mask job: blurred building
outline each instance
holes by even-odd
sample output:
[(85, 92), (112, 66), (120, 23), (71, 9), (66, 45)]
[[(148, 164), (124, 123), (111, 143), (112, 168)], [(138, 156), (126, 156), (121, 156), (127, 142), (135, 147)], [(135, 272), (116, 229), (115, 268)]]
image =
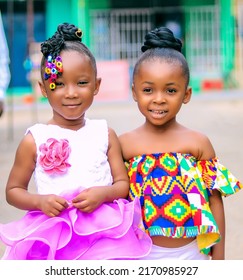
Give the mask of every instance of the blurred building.
[(0, 0), (0, 7), (11, 53), (11, 69), (12, 75), (11, 86), (15, 93), (31, 91), (30, 72), (38, 66), (30, 57), (31, 44), (41, 42), (53, 34), (58, 24), (65, 22), (73, 23), (81, 27), (84, 32), (83, 42), (91, 49), (98, 61), (126, 60), (129, 66), (127, 71), (131, 74), (135, 62), (140, 53), (140, 48), (147, 31), (158, 26), (167, 26), (183, 41), (184, 45), (183, 51), (189, 63), (191, 72), (191, 84), (194, 92), (200, 92), (206, 90), (217, 90), (225, 88), (243, 88), (243, 40), (243, 0), (132, 0), (128, 1), (116, 0), (28, 0), (4, 1)]

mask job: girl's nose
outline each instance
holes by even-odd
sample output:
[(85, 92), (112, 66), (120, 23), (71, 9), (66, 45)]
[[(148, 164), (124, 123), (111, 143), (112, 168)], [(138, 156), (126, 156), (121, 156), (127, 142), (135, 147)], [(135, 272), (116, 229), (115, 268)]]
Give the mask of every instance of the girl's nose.
[(73, 98), (77, 97), (77, 91), (75, 87), (74, 86), (70, 86), (67, 88), (66, 97), (67, 98)]
[(166, 102), (165, 97), (165, 95), (161, 92), (159, 92), (155, 94), (154, 98), (154, 102), (157, 103), (162, 103)]

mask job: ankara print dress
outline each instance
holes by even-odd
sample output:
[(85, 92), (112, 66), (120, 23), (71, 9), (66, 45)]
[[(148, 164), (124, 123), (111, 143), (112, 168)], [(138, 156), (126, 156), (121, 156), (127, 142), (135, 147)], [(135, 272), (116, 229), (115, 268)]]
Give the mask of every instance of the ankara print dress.
[(174, 238), (183, 238), (196, 237), (200, 252), (206, 254), (210, 254), (210, 248), (220, 240), (220, 233), (216, 222), (209, 206), (209, 198), (213, 190), (218, 190), (222, 196), (226, 196), (231, 195), (243, 188), (243, 186), (231, 173), (228, 169), (221, 164), (217, 158), (206, 160), (197, 161), (192, 155), (179, 153), (157, 153), (155, 154), (146, 154), (139, 156), (135, 156), (126, 163), (130, 180), (130, 189), (129, 198), (133, 200), (138, 197), (142, 208), (142, 214), (144, 226), (147, 233), (151, 236), (159, 235)]

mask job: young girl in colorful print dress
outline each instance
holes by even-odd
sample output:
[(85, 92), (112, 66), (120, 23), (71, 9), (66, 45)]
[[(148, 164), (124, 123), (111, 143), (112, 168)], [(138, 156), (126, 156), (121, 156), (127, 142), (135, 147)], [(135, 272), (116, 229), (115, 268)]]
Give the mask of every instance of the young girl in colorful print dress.
[[(65, 23), (58, 26), (57, 30), (53, 36), (41, 44), (42, 57), (40, 87), (43, 95), (47, 98), (54, 114), (47, 124), (36, 124), (27, 129), (26, 133), (17, 150), (15, 160), (9, 176), (6, 188), (6, 196), (8, 203), (27, 212), (20, 220), (0, 225), (0, 238), (6, 246), (6, 250), (2, 259), (9, 260), (53, 260), (110, 259), (135, 259), (143, 257), (151, 250), (151, 239), (140, 229), (141, 219), (139, 201), (131, 202), (126, 200), (129, 188), (129, 181), (122, 157), (120, 145), (116, 134), (107, 124), (106, 120), (91, 120), (85, 117), (85, 113), (92, 104), (94, 97), (98, 92), (101, 81), (97, 76), (96, 61), (90, 51), (81, 41), (82, 31), (72, 24)], [(28, 193), (28, 185), (33, 172), (38, 193)]]
[(130, 180), (130, 188), (129, 197), (133, 201), (137, 196), (140, 200), (144, 226), (146, 231), (153, 241), (152, 249), (149, 255), (141, 259), (168, 259), (223, 260), (225, 256), (225, 222), (222, 196), (227, 196), (235, 193), (243, 187), (241, 183), (220, 163), (208, 137), (199, 132), (191, 130), (177, 122), (176, 117), (182, 105), (189, 102), (193, 91), (189, 86), (189, 70), (187, 62), (181, 51), (182, 45), (181, 41), (175, 37), (169, 29), (162, 27), (153, 30), (146, 35), (141, 55), (134, 68), (132, 89), (133, 97), (145, 119), (144, 125), (124, 134), (119, 137)]

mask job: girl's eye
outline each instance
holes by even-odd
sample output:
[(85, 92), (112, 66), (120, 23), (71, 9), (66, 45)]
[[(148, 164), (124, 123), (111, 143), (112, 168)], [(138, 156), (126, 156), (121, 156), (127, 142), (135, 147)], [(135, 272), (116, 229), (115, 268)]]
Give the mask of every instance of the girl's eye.
[(85, 81), (79, 81), (78, 84), (83, 85), (85, 85), (89, 82)]
[(145, 88), (143, 91), (146, 93), (151, 93), (152, 91), (152, 89), (150, 88)]
[(176, 93), (176, 90), (174, 89), (169, 89), (166, 91), (170, 94)]
[(63, 83), (62, 82), (58, 82), (56, 81), (55, 83), (58, 88), (59, 85), (59, 87), (63, 85)]

